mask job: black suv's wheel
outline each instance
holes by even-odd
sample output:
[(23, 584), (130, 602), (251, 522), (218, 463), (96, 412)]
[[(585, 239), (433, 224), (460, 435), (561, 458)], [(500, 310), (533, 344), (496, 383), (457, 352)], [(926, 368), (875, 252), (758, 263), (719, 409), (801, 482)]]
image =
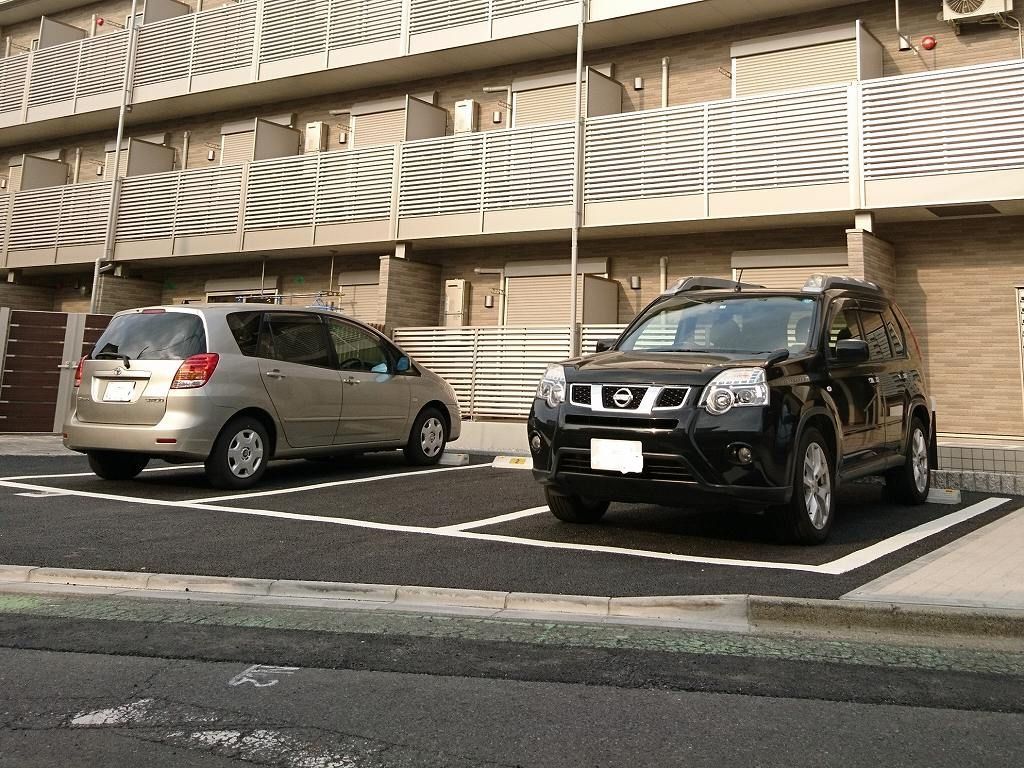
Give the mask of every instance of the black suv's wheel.
[(789, 504), (776, 510), (776, 519), (780, 533), (785, 540), (806, 544), (815, 544), (825, 541), (832, 526), (835, 509), (835, 465), (830, 447), (821, 433), (816, 428), (808, 428), (800, 439), (793, 483), (793, 496)]
[(243, 416), (232, 420), (221, 431), (205, 463), (206, 474), (209, 481), (215, 488), (238, 490), (250, 488), (260, 481), (265, 471), (270, 452), (270, 445), (267, 431), (261, 422), (253, 417)]
[(547, 502), (550, 510), (556, 518), (565, 522), (585, 524), (598, 522), (605, 514), (609, 506), (609, 502), (605, 501), (589, 499), (574, 495), (564, 495), (547, 486), (545, 492)]
[(930, 489), (930, 456), (927, 431), (920, 419), (915, 417), (911, 422), (905, 454), (905, 461), (903, 465), (889, 471), (886, 475), (886, 485), (892, 496), (901, 503), (909, 505), (919, 505), (927, 500)]
[(120, 481), (133, 479), (146, 467), (150, 460), (148, 456), (139, 454), (108, 451), (95, 451), (87, 454), (90, 467), (95, 474), (104, 480)]
[(413, 465), (424, 466), (437, 464), (444, 452), (447, 441), (447, 431), (445, 419), (439, 411), (433, 408), (427, 408), (420, 413), (414, 423), (404, 452), (407, 462)]

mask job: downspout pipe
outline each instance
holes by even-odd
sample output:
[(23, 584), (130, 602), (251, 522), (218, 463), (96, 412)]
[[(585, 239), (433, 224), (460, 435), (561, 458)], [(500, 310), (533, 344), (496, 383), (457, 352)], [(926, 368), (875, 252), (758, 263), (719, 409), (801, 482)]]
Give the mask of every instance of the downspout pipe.
[(669, 107), (669, 70), (670, 60), (668, 57), (664, 57), (661, 62), (662, 71), (661, 90), (661, 106), (663, 109)]
[[(96, 314), (100, 307), (100, 277), (105, 265), (113, 261), (116, 219), (122, 181), (119, 172), (126, 116), (128, 109), (130, 88), (137, 44), (138, 27), (133, 23), (128, 31), (127, 52), (123, 81), (113, 162), (114, 168), (110, 204), (104, 242), (103, 254), (95, 260), (90, 305), (90, 314)], [(132, 0), (129, 19), (136, 19), (138, 0)]]
[(571, 233), (570, 288), (570, 355), (576, 358), (580, 353), (580, 336), (577, 330), (578, 318), (578, 293), (577, 276), (579, 269), (579, 239), (583, 218), (582, 179), (584, 120), (582, 113), (583, 97), (583, 70), (584, 32), (588, 11), (588, 0), (580, 0), (580, 14), (577, 29), (574, 157), (573, 202), (574, 209)]

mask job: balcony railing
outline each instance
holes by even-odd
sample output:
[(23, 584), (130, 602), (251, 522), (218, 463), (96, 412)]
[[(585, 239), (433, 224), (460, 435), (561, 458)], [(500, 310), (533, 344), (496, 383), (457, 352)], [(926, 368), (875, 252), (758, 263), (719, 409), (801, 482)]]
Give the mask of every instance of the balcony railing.
[[(1024, 130), (1024, 62), (1016, 61), (866, 83), (588, 119), (585, 136), (585, 226), (594, 228), (663, 222), (1024, 199), (1024, 150), (1017, 139)], [(191, 244), (188, 253), (220, 253), (318, 245), (374, 243), (522, 231), (564, 231), (571, 225), (574, 125), (561, 123), (511, 130), (499, 130), (352, 150), (336, 151), (124, 179), (117, 219), (118, 242), (216, 235), (239, 237)], [(90, 184), (15, 193), (7, 252), (83, 244), (83, 232), (101, 242), (103, 218), (91, 214), (109, 204), (109, 185)], [(294, 237), (286, 241), (273, 235), (290, 231)]]

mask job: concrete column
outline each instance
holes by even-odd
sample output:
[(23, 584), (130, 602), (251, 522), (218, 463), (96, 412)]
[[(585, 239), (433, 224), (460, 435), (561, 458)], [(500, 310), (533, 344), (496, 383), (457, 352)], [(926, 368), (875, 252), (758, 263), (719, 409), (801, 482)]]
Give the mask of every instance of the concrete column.
[(112, 314), (121, 310), (145, 306), (157, 305), (161, 304), (162, 287), (160, 283), (130, 278), (121, 278), (109, 275), (101, 275), (99, 284), (100, 298), (97, 312), (101, 314)]
[(410, 260), (403, 256), (386, 255), (381, 257), (379, 287), (384, 326), (389, 334), (396, 328), (419, 326), (435, 326), (440, 324), (443, 287), (440, 266)]
[(890, 243), (881, 239), (872, 233), (861, 229), (847, 230), (848, 261), (849, 276), (862, 278), (877, 283), (890, 297), (894, 296), (895, 286), (895, 247)]
[(25, 285), (0, 281), (0, 307), (7, 307), (14, 310), (53, 311), (55, 297), (53, 289), (49, 287)]

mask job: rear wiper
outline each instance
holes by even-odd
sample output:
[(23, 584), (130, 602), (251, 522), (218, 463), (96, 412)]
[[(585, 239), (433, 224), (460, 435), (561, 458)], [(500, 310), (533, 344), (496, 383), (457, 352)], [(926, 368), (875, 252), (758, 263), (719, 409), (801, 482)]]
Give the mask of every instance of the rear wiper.
[(129, 356), (117, 353), (104, 351), (95, 354), (93, 359), (117, 359), (122, 360), (126, 369), (130, 369), (131, 368)]

